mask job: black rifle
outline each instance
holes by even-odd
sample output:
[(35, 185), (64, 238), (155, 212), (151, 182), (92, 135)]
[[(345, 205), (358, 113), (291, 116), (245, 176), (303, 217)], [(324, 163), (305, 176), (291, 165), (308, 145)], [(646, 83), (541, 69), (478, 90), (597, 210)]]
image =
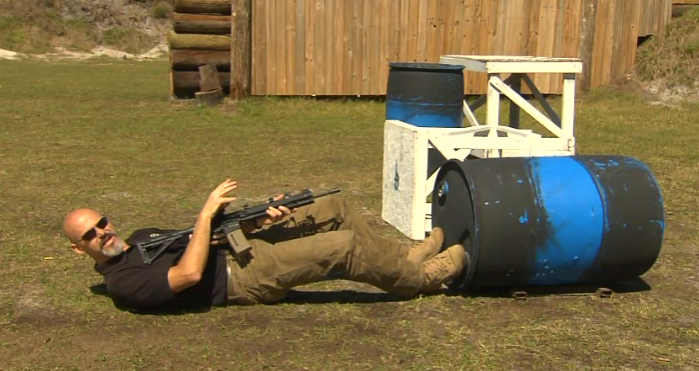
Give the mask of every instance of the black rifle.
[[(246, 205), (243, 209), (226, 214), (221, 213), (212, 220), (212, 236), (225, 234), (232, 248), (232, 252), (238, 258), (250, 251), (251, 247), (240, 228), (242, 222), (250, 221), (267, 215), (266, 211), (270, 207), (275, 207), (283, 206), (292, 209), (314, 203), (315, 198), (321, 197), (340, 192), (339, 187), (314, 196), (308, 188), (295, 195), (288, 193), (281, 199), (276, 201), (272, 198), (266, 203), (250, 207)], [(136, 244), (145, 264), (150, 264), (178, 239), (193, 233), (195, 227), (191, 228), (170, 232)]]

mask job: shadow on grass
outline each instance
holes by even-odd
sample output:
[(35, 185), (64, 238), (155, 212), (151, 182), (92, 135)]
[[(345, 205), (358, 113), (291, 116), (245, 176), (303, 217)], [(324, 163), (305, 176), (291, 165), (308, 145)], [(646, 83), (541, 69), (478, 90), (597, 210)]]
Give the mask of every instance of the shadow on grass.
[[(386, 293), (376, 293), (362, 292), (350, 290), (326, 291), (306, 291), (290, 290), (286, 297), (281, 301), (273, 303), (269, 303), (264, 305), (293, 304), (326, 304), (333, 303), (342, 304), (365, 303), (396, 302), (410, 300), (402, 297)], [(139, 314), (160, 315), (180, 315), (192, 313), (201, 313), (209, 311), (212, 307), (186, 308), (161, 308), (150, 311), (138, 311), (125, 307), (117, 302), (113, 302), (116, 308), (123, 311)], [(109, 296), (105, 283), (100, 283), (90, 287), (91, 292), (96, 295)]]
[[(651, 288), (642, 278), (634, 280), (605, 285), (586, 285), (554, 286), (546, 287), (542, 286), (520, 287), (501, 289), (475, 290), (462, 291), (449, 289), (443, 289), (427, 295), (429, 296), (440, 295), (470, 297), (509, 298), (519, 299), (528, 297), (547, 296), (580, 296), (595, 295), (605, 297), (616, 294), (651, 291)], [(333, 303), (344, 304), (394, 302), (413, 300), (387, 293), (372, 293), (349, 290), (330, 291), (303, 291), (291, 290), (281, 303), (290, 304), (324, 304)]]
[[(428, 295), (436, 295), (457, 296), (473, 298), (483, 297), (494, 298), (502, 298), (525, 299), (529, 297), (558, 296), (585, 296), (596, 295), (603, 298), (610, 297), (614, 294), (630, 293), (650, 291), (652, 289), (642, 278), (606, 285), (539, 286), (520, 287), (496, 289), (470, 289), (465, 291), (450, 289), (444, 289)], [(280, 302), (270, 303), (264, 305), (291, 304), (334, 304), (379, 303), (409, 301), (410, 299), (387, 293), (374, 293), (349, 290), (327, 291), (306, 291), (290, 290), (286, 297)], [(161, 315), (180, 315), (194, 313), (201, 313), (209, 311), (212, 307), (184, 308), (175, 308), (159, 309), (151, 311), (135, 311), (114, 302), (115, 306), (120, 310), (138, 314)], [(90, 287), (92, 293), (98, 295), (109, 296), (105, 284), (101, 283)]]
[[(113, 301), (116, 308), (122, 311), (138, 314), (157, 315), (181, 315), (193, 313), (203, 313), (211, 310), (211, 306), (193, 307), (183, 307), (161, 308), (150, 310), (136, 310), (126, 307), (115, 301)], [(99, 283), (101, 284), (96, 284), (90, 287), (90, 291), (94, 294), (109, 297), (109, 296), (105, 283)]]
[(93, 294), (105, 296), (109, 297), (106, 285), (107, 284), (101, 283), (100, 284), (96, 284), (90, 287), (90, 290)]
[(369, 102), (386, 103), (386, 96), (366, 95), (355, 96), (331, 95), (320, 95), (318, 96), (268, 96), (268, 98), (279, 100), (307, 100), (331, 102)]
[(606, 284), (590, 285), (543, 286), (526, 286), (505, 288), (483, 289), (469, 289), (465, 291), (453, 290), (448, 294), (451, 295), (469, 297), (514, 298), (519, 299), (528, 297), (549, 296), (557, 296), (596, 295), (602, 297), (608, 297), (614, 294), (632, 293), (650, 291), (651, 287), (641, 277), (637, 279)]
[(376, 293), (362, 292), (350, 290), (326, 291), (304, 291), (290, 290), (285, 299), (279, 303), (290, 304), (325, 304), (334, 303), (341, 304), (364, 303), (395, 302), (410, 300), (399, 296), (386, 293)]

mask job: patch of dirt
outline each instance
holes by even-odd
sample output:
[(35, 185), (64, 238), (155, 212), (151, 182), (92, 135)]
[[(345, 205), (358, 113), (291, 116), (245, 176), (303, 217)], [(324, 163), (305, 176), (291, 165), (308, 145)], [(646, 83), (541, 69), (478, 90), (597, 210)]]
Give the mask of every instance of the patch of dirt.
[(679, 85), (673, 86), (669, 86), (662, 78), (641, 84), (645, 91), (656, 96), (658, 100), (650, 103), (653, 104), (660, 104), (674, 106), (684, 102), (699, 102), (699, 82), (695, 82), (692, 86)]
[(58, 313), (46, 298), (46, 293), (39, 286), (33, 285), (26, 285), (17, 290), (15, 300), (12, 300), (14, 304), (10, 310), (11, 316), (10, 324), (24, 324), (40, 328), (45, 328), (53, 324), (62, 324), (74, 322), (63, 314)]
[(640, 96), (647, 100), (651, 105), (676, 106), (684, 102), (699, 102), (699, 82), (694, 83), (693, 86), (681, 85), (673, 85), (668, 84), (667, 79), (662, 78), (649, 81), (644, 81), (639, 77), (635, 71), (629, 73), (613, 82), (610, 87), (621, 92)]
[(16, 52), (0, 49), (0, 59), (4, 59), (15, 60), (21, 58), (31, 58), (47, 60), (69, 59), (74, 60), (84, 60), (101, 57), (108, 57), (126, 60), (153, 60), (165, 57), (169, 53), (168, 46), (161, 44), (144, 53), (137, 55), (101, 46), (95, 48), (88, 52), (82, 52), (69, 50), (58, 46), (52, 53), (38, 54), (21, 54)]

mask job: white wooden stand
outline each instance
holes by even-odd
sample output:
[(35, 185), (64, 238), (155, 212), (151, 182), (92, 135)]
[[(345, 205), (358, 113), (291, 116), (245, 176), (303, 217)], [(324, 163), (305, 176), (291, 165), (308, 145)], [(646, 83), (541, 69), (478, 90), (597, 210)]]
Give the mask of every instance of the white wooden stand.
[[(487, 94), (478, 99), (471, 105), (464, 103), (464, 115), (471, 126), (480, 126), (473, 112), (485, 103), (487, 107), (486, 125), (500, 125), (500, 100), (501, 94), (510, 99), (510, 121), (508, 126), (519, 129), (520, 110), (523, 110), (555, 136), (561, 138), (574, 138), (574, 130), (576, 75), (582, 72), (582, 60), (574, 58), (560, 58), (521, 56), (482, 56), (460, 55), (447, 55), (440, 58), (440, 63), (464, 66), (466, 71), (481, 72), (488, 74), (488, 89)], [(561, 117), (557, 114), (533, 82), (529, 75), (534, 73), (558, 73), (563, 74), (563, 87)], [(546, 113), (542, 112), (520, 95), (522, 81), (527, 85)], [(500, 74), (511, 74), (505, 81), (500, 79)]]
[[(434, 187), (437, 172), (428, 175), (428, 149), (436, 149), (447, 159), (465, 160), (469, 155), (481, 158), (504, 157), (565, 156), (575, 154), (574, 119), (575, 74), (583, 70), (579, 60), (554, 58), (475, 56), (444, 56), (440, 62), (464, 65), (469, 70), (475, 70), (489, 73), (489, 92), (472, 107), (464, 102), (464, 111), (466, 118), (472, 127), (464, 128), (446, 128), (420, 127), (396, 120), (385, 120), (382, 207), (382, 218), (410, 238), (420, 240), (425, 238), (425, 233), (431, 230), (431, 205), (427, 200)], [(564, 89), (561, 120), (531, 81), (527, 74), (537, 72), (564, 73)], [(526, 112), (553, 134), (553, 137), (544, 137), (529, 130), (519, 130), (519, 107)], [(511, 99), (510, 123), (513, 127), (500, 125), (499, 109), (500, 93)], [(547, 113), (543, 113), (519, 95), (518, 82), (524, 80)], [(473, 112), (478, 106), (487, 103), (488, 112), (486, 125), (479, 124)], [(505, 81), (499, 79), (498, 73), (512, 73), (511, 77)]]

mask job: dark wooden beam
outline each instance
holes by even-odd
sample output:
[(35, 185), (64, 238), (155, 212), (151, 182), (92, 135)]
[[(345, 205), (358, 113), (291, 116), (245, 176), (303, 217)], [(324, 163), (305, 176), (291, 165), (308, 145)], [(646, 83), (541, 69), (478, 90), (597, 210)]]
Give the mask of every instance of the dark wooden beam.
[(230, 15), (231, 9), (230, 0), (175, 0), (175, 12), (199, 14), (219, 14)]
[(197, 71), (200, 66), (208, 64), (216, 66), (217, 70), (220, 72), (230, 72), (231, 55), (230, 51), (217, 51), (195, 50), (176, 50), (171, 50), (170, 56), (171, 60), (171, 65), (174, 70), (185, 71)]
[(211, 35), (189, 34), (179, 34), (174, 32), (170, 32), (169, 36), (170, 50), (179, 49), (202, 50), (211, 50), (226, 51), (230, 50), (231, 46), (230, 36), (222, 35)]
[(192, 14), (180, 13), (173, 13), (173, 28), (176, 33), (205, 34), (220, 34), (229, 35), (231, 31), (231, 17), (229, 16)]

